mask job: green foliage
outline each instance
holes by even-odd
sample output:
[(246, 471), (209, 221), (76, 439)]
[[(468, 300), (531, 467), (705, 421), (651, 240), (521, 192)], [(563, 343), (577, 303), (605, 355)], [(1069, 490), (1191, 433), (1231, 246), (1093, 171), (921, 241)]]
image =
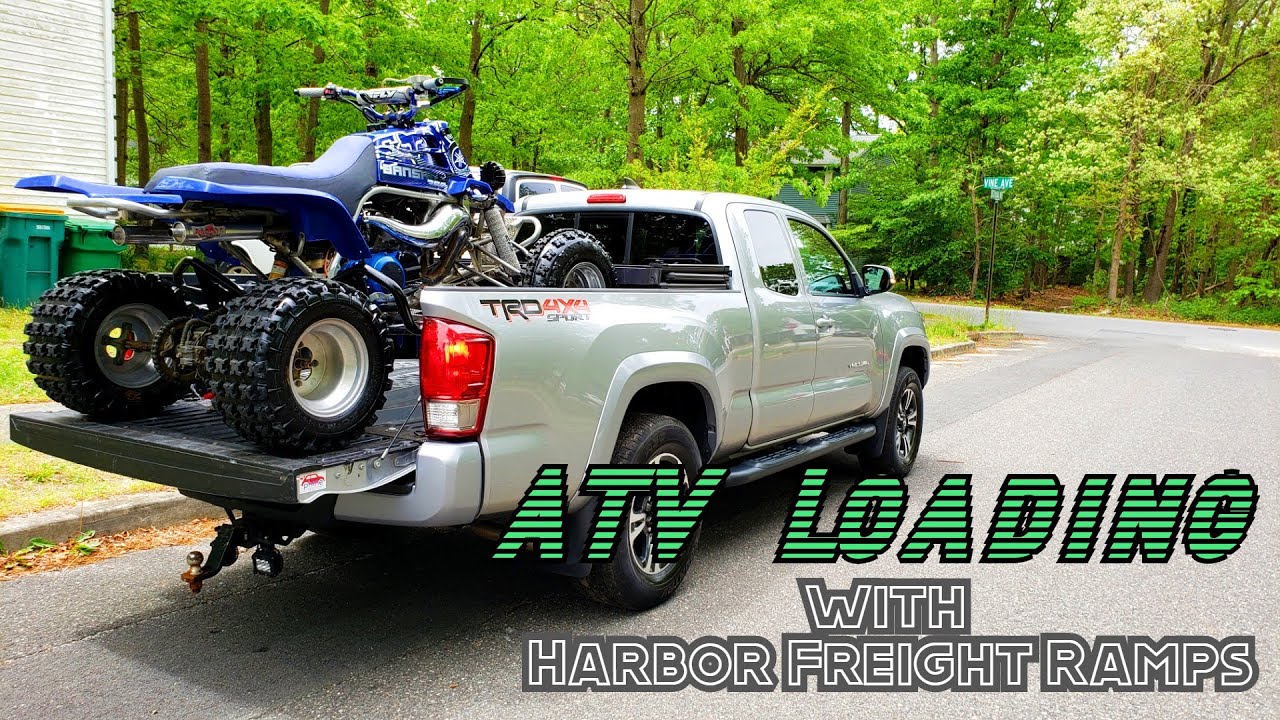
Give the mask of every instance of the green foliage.
[(145, 252), (140, 252), (138, 246), (131, 246), (125, 250), (122, 261), (123, 268), (146, 272), (167, 272), (172, 270), (180, 260), (193, 254), (192, 250), (174, 247), (158, 246), (148, 246)]
[[(151, 0), (119, 0), (117, 42), (124, 44), (127, 12), (139, 14), (142, 64), (136, 69), (121, 46), (116, 72), (144, 76), (149, 138), (130, 132), (127, 174), (136, 179), (139, 142), (150, 146), (152, 168), (197, 161), (196, 46), (209, 48), (211, 154), (214, 159), (285, 164), (305, 159), (309, 136), (320, 150), (364, 124), (349, 108), (326, 104), (315, 114), (291, 89), (328, 82), (361, 88), (433, 68), (472, 78), (474, 107), (456, 101), (428, 111), (471, 140), (471, 160), (571, 176), (594, 187), (612, 187), (628, 176), (648, 187), (694, 188), (773, 196), (785, 181), (819, 201), (840, 192), (848, 201), (837, 239), (857, 257), (892, 264), (908, 290), (977, 296), (985, 284), (994, 208), (981, 185), (983, 175), (1013, 175), (1018, 181), (1000, 207), (994, 283), (998, 293), (1024, 294), (1056, 284), (1077, 285), (1104, 296), (1115, 286), (1117, 300), (1225, 295), (1228, 306), (1262, 310), (1275, 305), (1280, 276), (1280, 33), (1273, 0), (921, 0), (833, 3), (814, 0), (649, 0), (634, 14), (629, 0), (199, 0), (177, 4)], [(851, 158), (845, 172), (807, 172), (803, 166), (824, 155)], [(138, 268), (165, 270), (172, 258), (154, 248), (153, 257), (130, 260)]]

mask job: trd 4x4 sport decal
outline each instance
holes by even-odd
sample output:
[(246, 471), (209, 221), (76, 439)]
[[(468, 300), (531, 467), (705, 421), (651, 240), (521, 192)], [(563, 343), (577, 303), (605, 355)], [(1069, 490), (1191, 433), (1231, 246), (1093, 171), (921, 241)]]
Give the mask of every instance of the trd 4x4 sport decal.
[(590, 310), (588, 301), (584, 299), (566, 298), (541, 300), (535, 299), (480, 299), (481, 305), (488, 307), (495, 318), (501, 314), (510, 323), (514, 317), (520, 317), (527, 321), (539, 316), (544, 317), (549, 322), (583, 320), (589, 319)]

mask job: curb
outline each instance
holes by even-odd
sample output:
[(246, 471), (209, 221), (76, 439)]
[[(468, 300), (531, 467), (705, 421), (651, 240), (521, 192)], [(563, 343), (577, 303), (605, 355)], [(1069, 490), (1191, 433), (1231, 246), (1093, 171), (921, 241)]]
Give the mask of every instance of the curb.
[(971, 340), (978, 341), (986, 340), (991, 341), (1007, 341), (1023, 339), (1025, 335), (1019, 331), (1009, 330), (986, 330), (984, 331), (974, 331), (967, 334)]
[(977, 343), (972, 340), (941, 345), (931, 348), (931, 356), (934, 358), (945, 357), (964, 353), (972, 351), (976, 349)]
[(101, 500), (84, 502), (74, 507), (54, 509), (27, 514), (0, 521), (0, 543), (6, 552), (12, 552), (26, 546), (32, 538), (39, 537), (55, 542), (60, 542), (84, 530), (93, 530), (102, 536), (147, 527), (161, 527), (178, 524), (197, 519), (223, 517), (224, 513), (217, 507), (183, 496), (172, 490), (142, 493)]

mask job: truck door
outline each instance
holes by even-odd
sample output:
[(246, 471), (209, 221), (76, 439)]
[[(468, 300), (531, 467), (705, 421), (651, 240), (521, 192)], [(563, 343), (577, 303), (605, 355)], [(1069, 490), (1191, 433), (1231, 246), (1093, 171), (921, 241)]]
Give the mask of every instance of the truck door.
[(753, 416), (747, 444), (756, 445), (794, 433), (808, 424), (813, 408), (812, 386), (817, 338), (813, 311), (808, 297), (801, 293), (798, 269), (792, 243), (781, 216), (771, 209), (734, 204), (733, 211), (737, 225), (746, 236), (748, 242), (738, 243), (743, 270), (755, 277), (744, 282), (751, 304), (755, 342), (752, 391)]
[(874, 340), (880, 315), (862, 297), (860, 278), (835, 241), (817, 226), (797, 217), (789, 216), (787, 220), (791, 237), (802, 265), (801, 287), (803, 296), (808, 298), (813, 309), (817, 334), (816, 359), (813, 384), (814, 404), (809, 424), (814, 426), (871, 412), (873, 400), (871, 373), (877, 371)]

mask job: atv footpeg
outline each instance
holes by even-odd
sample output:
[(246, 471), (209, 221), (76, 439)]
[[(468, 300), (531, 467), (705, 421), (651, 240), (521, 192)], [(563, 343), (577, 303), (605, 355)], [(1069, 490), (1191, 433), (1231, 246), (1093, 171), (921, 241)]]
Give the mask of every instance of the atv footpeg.
[(207, 560), (201, 551), (192, 551), (186, 555), (187, 570), (180, 575), (194, 593), (199, 593), (205, 580), (218, 574), (223, 568), (232, 564), (238, 559), (239, 549), (256, 547), (251, 559), (254, 573), (274, 578), (283, 571), (284, 559), (277, 547), (287, 545), (304, 532), (303, 528), (268, 523), (249, 517), (242, 516), (218, 527)]

